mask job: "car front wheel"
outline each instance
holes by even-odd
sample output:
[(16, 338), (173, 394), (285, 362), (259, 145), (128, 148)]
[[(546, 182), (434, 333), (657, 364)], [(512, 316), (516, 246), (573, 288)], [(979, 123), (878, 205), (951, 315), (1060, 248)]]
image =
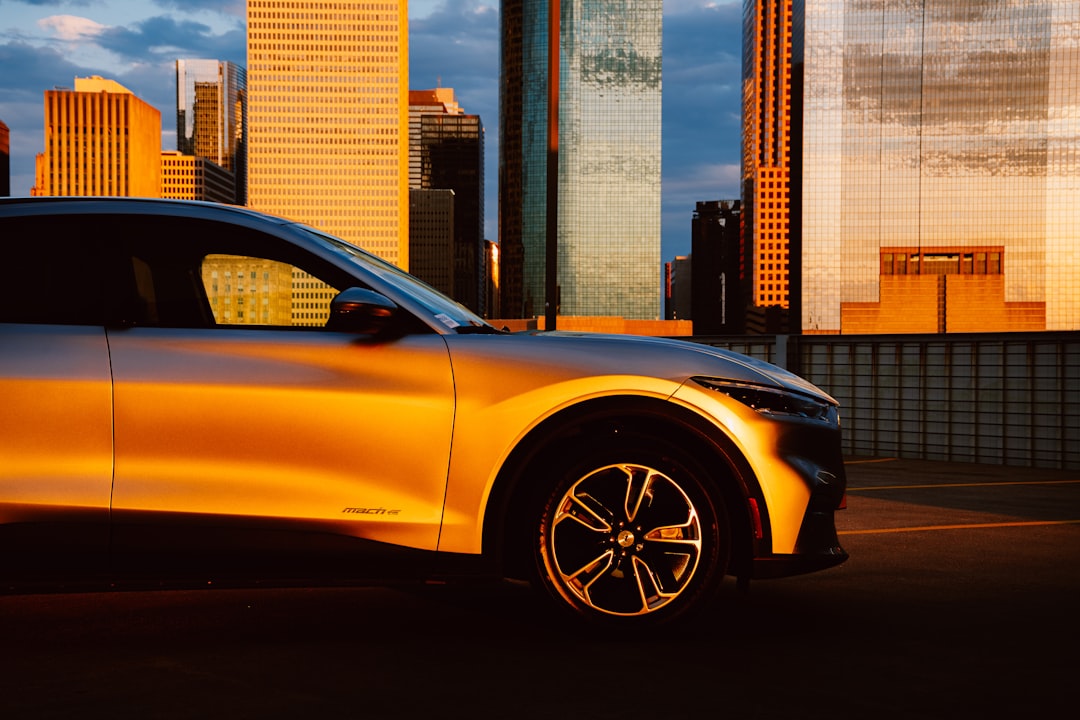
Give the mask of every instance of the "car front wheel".
[(552, 597), (585, 618), (630, 623), (664, 622), (695, 610), (713, 595), (723, 576), (728, 554), (727, 519), (718, 493), (710, 492), (703, 470), (691, 459), (674, 452), (650, 452), (627, 448), (591, 451), (557, 471), (539, 518), (535, 549), (539, 580)]

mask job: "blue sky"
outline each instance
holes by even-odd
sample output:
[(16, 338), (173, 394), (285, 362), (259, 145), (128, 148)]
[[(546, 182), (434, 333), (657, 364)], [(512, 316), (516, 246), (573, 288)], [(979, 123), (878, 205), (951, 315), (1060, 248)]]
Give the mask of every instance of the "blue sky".
[[(11, 128), (12, 195), (28, 195), (33, 182), (35, 154), (43, 150), (43, 92), (56, 86), (72, 87), (75, 76), (100, 75), (117, 81), (162, 112), (163, 150), (175, 149), (175, 58), (227, 59), (245, 66), (244, 0), (0, 0), (0, 119)], [(740, 136), (741, 0), (666, 0), (664, 14), (662, 262), (688, 253), (691, 217), (696, 201), (737, 198)], [(497, 240), (498, 76), (499, 0), (410, 0), (410, 88), (421, 89), (439, 86), (453, 88), (465, 112), (480, 115), (486, 130), (486, 237)]]

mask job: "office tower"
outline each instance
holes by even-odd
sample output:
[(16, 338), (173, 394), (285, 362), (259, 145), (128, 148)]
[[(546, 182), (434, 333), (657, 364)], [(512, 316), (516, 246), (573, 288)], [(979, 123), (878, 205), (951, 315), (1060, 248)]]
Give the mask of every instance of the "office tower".
[(2, 121), (0, 121), (0, 197), (10, 196), (10, 131), (7, 125)]
[(235, 202), (235, 178), (233, 174), (207, 158), (181, 154), (178, 150), (161, 153), (162, 188), (161, 197), (171, 199), (199, 200), (231, 204)]
[(739, 334), (746, 332), (746, 308), (741, 268), (740, 235), (741, 203), (736, 201), (698, 201), (692, 220), (691, 256), (693, 260), (690, 302), (692, 309), (693, 331), (695, 335)]
[(44, 92), (44, 128), (45, 150), (36, 156), (36, 183), (30, 195), (161, 197), (161, 125), (160, 112), (114, 81), (96, 76), (75, 79), (75, 89), (57, 89)]
[(693, 261), (692, 256), (677, 256), (674, 260), (665, 264), (665, 320), (691, 320), (693, 316), (692, 303), (692, 291)]
[(1080, 5), (1073, 0), (989, 0), (861, 3), (831, 0), (796, 5), (793, 66), (802, 86), (801, 203), (802, 330), (807, 333), (948, 332), (1080, 329), (1080, 265), (1076, 230), (1080, 223)]
[(761, 332), (790, 332), (789, 312), (799, 299), (792, 294), (792, 250), (798, 250), (792, 236), (793, 173), (793, 143), (797, 141), (792, 86), (793, 0), (744, 0), (743, 61), (742, 222), (742, 286), (745, 330)]
[[(453, 190), (453, 233), (454, 251), (452, 260), (453, 288), (452, 297), (476, 312), (486, 314), (485, 283), (482, 270), (484, 263), (483, 225), (484, 221), (484, 129), (479, 116), (466, 114), (457, 103), (452, 88), (440, 88), (433, 90), (409, 91), (410, 138), (410, 188)], [(410, 230), (411, 237), (417, 234)]]
[[(506, 0), (502, 5), (502, 58), (500, 84), (500, 188), (499, 224), (505, 318), (538, 315), (618, 316), (656, 320), (660, 315), (661, 42), (661, 0), (582, 0), (576, 4), (531, 0)], [(547, 266), (558, 266), (553, 277), (547, 277)], [(548, 32), (554, 19), (558, 32)]]
[(185, 155), (205, 158), (234, 173), (236, 178), (233, 196), (228, 202), (240, 205), (246, 204), (246, 158), (247, 108), (246, 69), (232, 62), (206, 59), (176, 59), (177, 109), (177, 150)]
[(454, 251), (455, 247), (455, 192), (448, 189), (410, 189), (410, 273), (450, 297), (455, 297)]
[(247, 0), (248, 59), (248, 206), (304, 222), (369, 250), (402, 267), (408, 268), (408, 87), (407, 5), (405, 0), (364, 3), (323, 0)]

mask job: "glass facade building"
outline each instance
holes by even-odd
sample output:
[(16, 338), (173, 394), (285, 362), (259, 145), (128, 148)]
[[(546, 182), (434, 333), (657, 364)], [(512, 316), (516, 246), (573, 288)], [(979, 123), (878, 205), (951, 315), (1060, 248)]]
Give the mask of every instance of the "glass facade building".
[(205, 158), (234, 173), (236, 179), (235, 204), (246, 205), (246, 140), (247, 126), (246, 69), (234, 63), (209, 59), (177, 59), (176, 64), (177, 110), (177, 150), (184, 155)]
[(809, 333), (949, 332), (1080, 329), (1080, 74), (1080, 4), (1073, 0), (821, 0), (795, 3), (799, 42), (792, 60), (803, 81), (801, 211), (802, 330)]
[[(552, 6), (545, 0), (505, 0), (502, 5), (502, 43), (500, 137), (500, 239), (504, 317), (529, 317), (547, 314), (548, 221), (556, 222), (557, 252), (557, 314), (571, 316), (619, 316), (636, 319), (660, 319), (661, 282), (660, 243), (662, 0), (565, 0)], [(558, 58), (549, 57), (549, 10), (558, 8)], [(548, 110), (557, 110), (557, 132), (549, 135)], [(548, 167), (557, 168), (557, 182), (549, 182)], [(549, 203), (548, 188), (557, 188), (557, 198)], [(549, 82), (557, 69), (558, 83)]]

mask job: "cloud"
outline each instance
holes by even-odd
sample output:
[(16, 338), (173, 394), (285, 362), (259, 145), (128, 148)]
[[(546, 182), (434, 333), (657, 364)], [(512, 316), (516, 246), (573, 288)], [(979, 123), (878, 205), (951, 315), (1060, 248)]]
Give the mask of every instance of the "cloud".
[(171, 61), (181, 57), (207, 57), (241, 63), (246, 63), (246, 32), (242, 24), (222, 33), (216, 33), (206, 24), (190, 20), (179, 21), (169, 16), (157, 16), (139, 22), (127, 27), (116, 27), (105, 30), (97, 39), (101, 47), (128, 61), (138, 63), (153, 58)]
[(164, 9), (185, 13), (200, 11), (219, 13), (239, 18), (246, 18), (246, 0), (153, 0), (153, 4)]
[(55, 37), (67, 41), (91, 41), (102, 33), (107, 30), (107, 26), (101, 24), (87, 18), (69, 15), (55, 15), (38, 20), (36, 24), (44, 30), (51, 31)]

